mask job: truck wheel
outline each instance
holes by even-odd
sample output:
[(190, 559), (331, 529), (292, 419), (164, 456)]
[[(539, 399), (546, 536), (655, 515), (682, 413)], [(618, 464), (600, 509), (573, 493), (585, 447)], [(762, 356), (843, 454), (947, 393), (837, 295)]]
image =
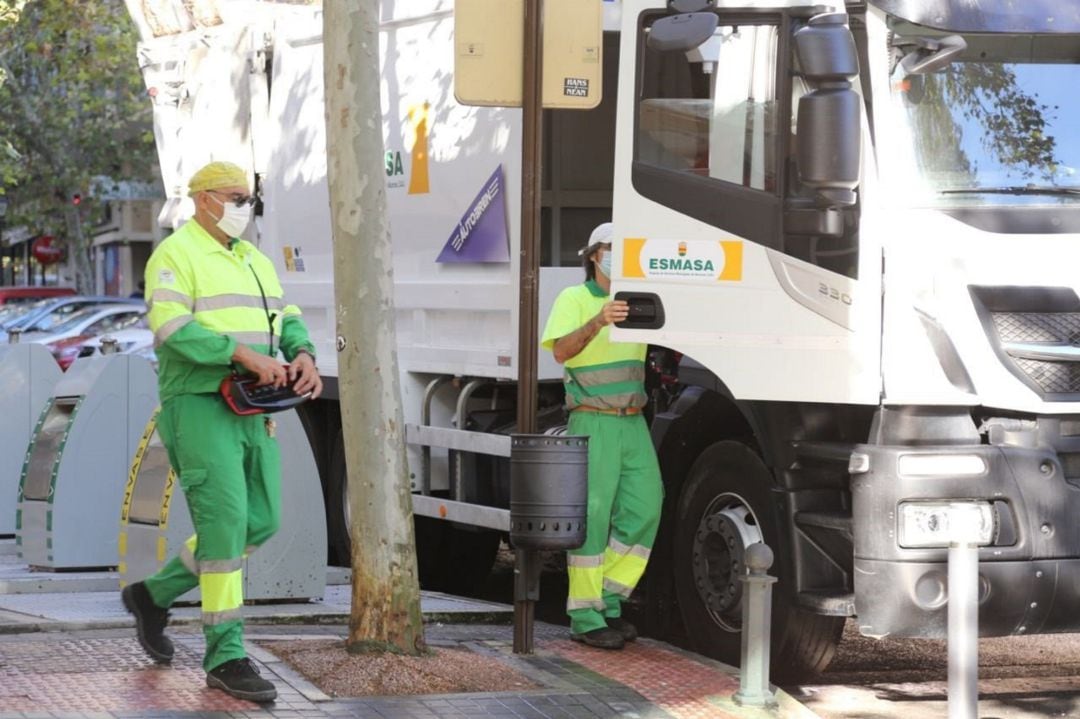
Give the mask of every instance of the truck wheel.
[[(778, 509), (770, 497), (773, 484), (770, 472), (756, 454), (743, 443), (723, 440), (708, 447), (692, 465), (679, 500), (674, 538), (674, 571), (677, 597), (686, 632), (697, 651), (734, 666), (740, 665), (743, 586), (739, 579), (745, 571), (743, 560), (745, 549), (752, 543), (763, 541), (778, 554), (785, 548), (778, 528)], [(794, 580), (784, 571), (789, 563), (779, 558), (768, 572), (780, 580), (773, 585), (772, 642), (772, 676), (777, 679), (796, 679), (823, 671), (832, 658), (843, 631), (844, 618), (815, 615), (796, 605), (790, 591)]]

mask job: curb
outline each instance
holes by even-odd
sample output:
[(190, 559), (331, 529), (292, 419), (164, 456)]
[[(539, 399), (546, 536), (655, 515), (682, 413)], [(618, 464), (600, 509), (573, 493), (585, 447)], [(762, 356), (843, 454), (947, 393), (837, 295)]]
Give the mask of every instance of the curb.
[[(54, 621), (35, 617), (25, 621), (0, 623), (0, 635), (10, 635), (53, 632), (65, 632), (131, 628), (135, 626), (133, 618), (81, 621)], [(350, 614), (343, 612), (326, 612), (311, 614), (276, 614), (245, 617), (245, 624), (249, 626), (272, 625), (345, 625), (349, 624)], [(421, 618), (425, 624), (486, 624), (507, 625), (512, 623), (512, 612), (486, 610), (473, 612), (449, 612), (439, 611), (424, 613)], [(169, 626), (201, 626), (201, 616), (175, 616), (170, 619)]]

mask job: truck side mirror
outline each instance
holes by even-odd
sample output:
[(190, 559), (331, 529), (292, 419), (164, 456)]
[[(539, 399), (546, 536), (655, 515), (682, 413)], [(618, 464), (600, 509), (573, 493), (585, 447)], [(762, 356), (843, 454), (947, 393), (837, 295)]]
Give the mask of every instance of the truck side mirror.
[(855, 43), (847, 24), (847, 15), (843, 13), (826, 13), (814, 17), (794, 34), (795, 49), (801, 75), (813, 90), (800, 97), (797, 114), (797, 163), (800, 182), (816, 191), (818, 205), (828, 209), (855, 205), (861, 165), (861, 103), (858, 94), (852, 89), (851, 81), (859, 72)]

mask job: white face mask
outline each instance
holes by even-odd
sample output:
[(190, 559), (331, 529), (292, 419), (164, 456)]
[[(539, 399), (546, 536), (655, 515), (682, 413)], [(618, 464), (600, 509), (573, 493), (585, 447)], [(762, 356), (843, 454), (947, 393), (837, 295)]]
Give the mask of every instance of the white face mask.
[(237, 207), (234, 202), (219, 200), (218, 201), (222, 203), (223, 209), (222, 217), (216, 223), (217, 227), (230, 238), (237, 238), (241, 236), (250, 222), (251, 216), (251, 209), (248, 205)]
[(607, 250), (602, 257), (599, 264), (599, 269), (603, 274), (606, 277), (610, 278), (611, 274), (611, 252)]

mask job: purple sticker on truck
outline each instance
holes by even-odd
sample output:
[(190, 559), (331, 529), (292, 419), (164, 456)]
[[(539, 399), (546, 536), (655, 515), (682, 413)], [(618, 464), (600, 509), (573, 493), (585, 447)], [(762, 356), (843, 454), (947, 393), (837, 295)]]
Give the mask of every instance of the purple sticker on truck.
[(503, 169), (501, 163), (485, 184), (454, 229), (437, 259), (438, 263), (493, 263), (510, 262)]

